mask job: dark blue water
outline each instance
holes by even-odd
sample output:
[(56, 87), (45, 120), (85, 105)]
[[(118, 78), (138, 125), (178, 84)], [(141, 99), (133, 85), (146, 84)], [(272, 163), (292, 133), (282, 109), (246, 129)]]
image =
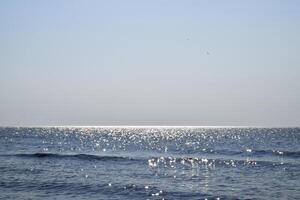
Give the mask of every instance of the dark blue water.
[(195, 199), (300, 199), (300, 128), (192, 128), (186, 127), (128, 128), (112, 127), (100, 128), (51, 127), (47, 128), (0, 128), (0, 199), (105, 199), (186, 199), (190, 200)]

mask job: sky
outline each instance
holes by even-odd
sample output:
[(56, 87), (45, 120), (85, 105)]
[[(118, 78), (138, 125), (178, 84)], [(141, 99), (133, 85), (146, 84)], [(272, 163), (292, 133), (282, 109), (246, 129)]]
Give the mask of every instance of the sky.
[(42, 0), (1, 0), (0, 5), (0, 126), (78, 125), (82, 126), (125, 125), (178, 125), (215, 126), (300, 126), (300, 1), (296, 0), (159, 0), (108, 0)]

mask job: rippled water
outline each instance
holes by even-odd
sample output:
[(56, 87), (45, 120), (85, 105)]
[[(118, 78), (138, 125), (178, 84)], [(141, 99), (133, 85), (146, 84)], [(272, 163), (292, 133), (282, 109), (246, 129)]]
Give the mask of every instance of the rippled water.
[(0, 199), (166, 199), (300, 199), (300, 128), (214, 128), (204, 127), (200, 128), (184, 127), (87, 127), (45, 127), (43, 128), (0, 128)]

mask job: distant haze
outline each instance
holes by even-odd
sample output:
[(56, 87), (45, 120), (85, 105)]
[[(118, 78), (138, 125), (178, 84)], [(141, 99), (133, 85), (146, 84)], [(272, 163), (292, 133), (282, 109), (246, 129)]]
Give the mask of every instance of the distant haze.
[(175, 1), (171, 0), (85, 1), (72, 0), (25, 1), (4, 0), (0, 2), (0, 126), (61, 125), (223, 125), (300, 126), (300, 0), (251, 0), (245, 1), (187, 0)]

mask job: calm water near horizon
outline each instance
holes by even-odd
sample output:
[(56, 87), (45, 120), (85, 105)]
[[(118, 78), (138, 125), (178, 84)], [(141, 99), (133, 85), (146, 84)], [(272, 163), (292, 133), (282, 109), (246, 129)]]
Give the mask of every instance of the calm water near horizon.
[(265, 128), (243, 127), (33, 127), (0, 127), (0, 199), (56, 199), (60, 200), (77, 199), (110, 199), (114, 200), (163, 199), (185, 199), (189, 200), (198, 199), (300, 199), (300, 128)]

